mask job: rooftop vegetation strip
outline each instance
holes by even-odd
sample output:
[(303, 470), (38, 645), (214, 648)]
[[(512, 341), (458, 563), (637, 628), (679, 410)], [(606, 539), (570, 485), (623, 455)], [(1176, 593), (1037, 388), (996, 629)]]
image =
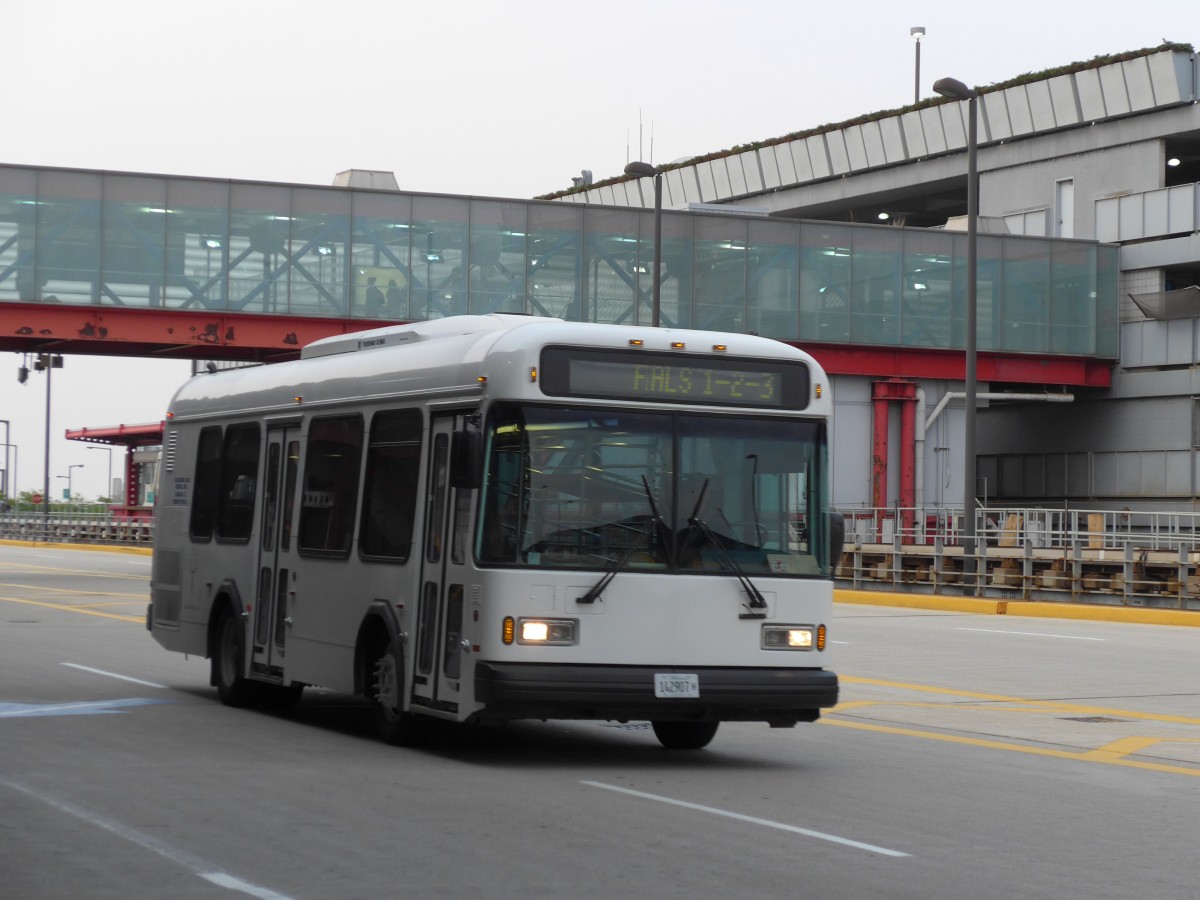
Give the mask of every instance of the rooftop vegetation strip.
[[(683, 168), (741, 153), (802, 139), (892, 117), (911, 111), (958, 101), (938, 96), (924, 99), (919, 102), (901, 107), (864, 114), (842, 122), (822, 125), (776, 137), (744, 144), (698, 156), (679, 162), (663, 164), (659, 167), (661, 171)], [(1165, 52), (1196, 52), (1190, 43), (1163, 42), (1160, 46), (1115, 54), (1101, 55), (1088, 60), (1019, 75), (1005, 81), (973, 88), (981, 95), (1052, 78)], [(622, 174), (589, 184), (550, 193), (534, 198), (550, 200), (609, 186), (638, 177)]]

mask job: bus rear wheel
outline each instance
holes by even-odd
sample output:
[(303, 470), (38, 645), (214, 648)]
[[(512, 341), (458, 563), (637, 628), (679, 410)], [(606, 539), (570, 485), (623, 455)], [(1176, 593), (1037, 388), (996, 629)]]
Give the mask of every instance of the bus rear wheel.
[(705, 748), (711, 741), (718, 730), (719, 722), (691, 722), (655, 721), (651, 723), (656, 737), (665, 748), (675, 750), (695, 750)]
[(242, 672), (244, 649), (244, 630), (240, 620), (227, 608), (222, 614), (216, 629), (216, 638), (212, 659), (212, 682), (216, 686), (219, 699), (226, 705), (237, 707), (248, 705), (252, 700), (254, 685), (244, 678)]
[(387, 648), (373, 663), (368, 696), (373, 705), (376, 728), (381, 739), (386, 743), (399, 746), (412, 746), (419, 743), (423, 736), (424, 726), (411, 714), (403, 711), (403, 670), (393, 645)]

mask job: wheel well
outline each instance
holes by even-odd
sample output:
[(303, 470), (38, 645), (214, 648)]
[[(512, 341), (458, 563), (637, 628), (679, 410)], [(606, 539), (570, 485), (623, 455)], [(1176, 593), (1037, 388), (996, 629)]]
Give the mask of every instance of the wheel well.
[[(219, 630), (222, 619), (225, 615), (235, 615), (232, 601), (227, 594), (220, 594), (215, 598), (210, 611), (210, 615), (207, 627), (206, 650), (205, 659), (215, 660), (217, 643), (219, 639)], [(214, 663), (210, 671), (210, 685), (217, 686), (217, 677)]]
[(356, 694), (363, 694), (369, 682), (372, 666), (391, 641), (388, 624), (383, 616), (378, 614), (368, 614), (361, 624), (355, 646), (354, 667), (354, 689)]
[(222, 594), (215, 598), (211, 610), (207, 628), (206, 651), (206, 658), (210, 659), (214, 656), (218, 635), (218, 629), (222, 616), (234, 614), (232, 603), (227, 595)]
[(227, 580), (219, 586), (213, 600), (207, 625), (206, 646), (206, 658), (211, 659), (214, 654), (218, 637), (218, 625), (222, 616), (226, 613), (237, 617), (243, 608), (236, 585), (232, 581)]

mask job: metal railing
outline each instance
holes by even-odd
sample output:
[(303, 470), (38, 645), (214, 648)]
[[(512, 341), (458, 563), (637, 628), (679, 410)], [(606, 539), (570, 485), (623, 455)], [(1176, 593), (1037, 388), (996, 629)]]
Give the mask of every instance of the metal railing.
[(839, 510), (846, 518), (846, 544), (837, 572), (838, 581), (852, 586), (939, 593), (963, 593), (1019, 599), (1059, 600), (1200, 610), (1200, 513), (989, 507), (977, 509), (974, 567), (965, 566), (961, 510), (903, 508), (860, 508)]
[(116, 517), (106, 513), (77, 513), (73, 512), (51, 513), (12, 512), (0, 514), (0, 539), (28, 541), (151, 546), (155, 525), (152, 517)]
[[(1089, 549), (1122, 549), (1129, 545), (1139, 549), (1173, 552), (1182, 548), (1190, 552), (1200, 551), (1200, 513), (1057, 509), (1030, 507), (981, 507), (976, 510), (976, 534), (979, 541), (995, 546), (1022, 546), (1027, 540), (1036, 548), (1069, 548), (1080, 544)], [(932, 545), (938, 538), (947, 546), (961, 546), (963, 530), (962, 511), (944, 508), (856, 508), (836, 509), (845, 517), (847, 545), (857, 540), (865, 544), (890, 544), (898, 538), (903, 544)]]

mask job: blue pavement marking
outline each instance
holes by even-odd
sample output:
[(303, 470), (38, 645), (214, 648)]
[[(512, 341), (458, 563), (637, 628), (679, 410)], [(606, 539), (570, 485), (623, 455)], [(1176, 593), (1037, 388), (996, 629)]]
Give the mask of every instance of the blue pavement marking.
[(168, 703), (173, 701), (147, 698), (129, 698), (115, 700), (48, 703), (42, 704), (8, 703), (0, 702), (0, 718), (109, 714), (122, 712), (125, 708), (155, 704)]

